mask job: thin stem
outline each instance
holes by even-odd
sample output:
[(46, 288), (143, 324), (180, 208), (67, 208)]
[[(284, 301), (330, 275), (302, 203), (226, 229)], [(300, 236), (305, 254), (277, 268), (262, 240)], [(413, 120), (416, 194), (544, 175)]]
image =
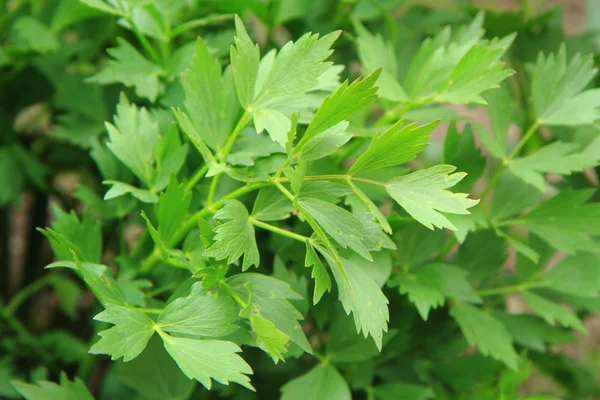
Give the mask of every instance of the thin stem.
[(246, 110), (238, 122), (229, 136), (227, 141), (220, 152), (220, 156), (219, 159), (223, 162), (225, 162), (234, 143), (236, 139), (239, 134), (243, 129), (252, 119)]
[(209, 207), (213, 204), (214, 198), (218, 184), (220, 180), (221, 174), (215, 175), (212, 179), (207, 198), (207, 204)]
[(161, 58), (152, 45), (146, 38), (137, 28), (129, 15), (124, 15), (125, 20), (131, 28), (137, 39), (141, 43), (145, 50), (155, 63), (161, 64)]
[(295, 233), (278, 227), (273, 225), (262, 222), (251, 217), (249, 220), (252, 225), (256, 226), (261, 228), (272, 232), (304, 243), (308, 243), (311, 239), (309, 237), (301, 235)]
[(496, 288), (478, 290), (477, 293), (480, 296), (489, 296), (506, 294), (523, 292), (529, 289), (545, 287), (549, 286), (552, 283), (549, 281), (539, 281), (535, 282), (528, 282), (515, 285), (508, 286)]
[(189, 21), (181, 24), (170, 32), (170, 37), (171, 39), (176, 37), (195, 28), (207, 26), (212, 24), (216, 24), (229, 21), (233, 19), (234, 15), (232, 14), (225, 14), (223, 15), (213, 15), (202, 18)]
[[(340, 180), (347, 181), (349, 180), (357, 182), (361, 182), (379, 186), (386, 187), (388, 183), (373, 180), (365, 178), (356, 177), (351, 175), (319, 175), (317, 176), (305, 176), (304, 180), (310, 181), (329, 180)], [(280, 177), (282, 178), (273, 179), (272, 182), (289, 182), (289, 179), (285, 177)]]
[(249, 305), (244, 300), (233, 291), (231, 287), (221, 280), (218, 285), (224, 290), (240, 305), (243, 310), (245, 308)]
[(48, 275), (36, 281), (35, 281), (18, 292), (4, 308), (1, 313), (7, 318), (13, 315), (24, 302), (29, 298), (34, 295), (40, 290), (51, 282), (51, 275)]
[(204, 165), (204, 166), (197, 170), (196, 172), (190, 180), (186, 185), (184, 190), (187, 192), (187, 191), (191, 191), (198, 182), (199, 181), (205, 176), (208, 170), (208, 165)]
[(541, 123), (539, 119), (535, 121), (535, 122), (527, 131), (525, 134), (509, 155), (507, 159), (507, 161), (509, 161), (513, 159), (521, 149), (534, 134), (539, 127)]

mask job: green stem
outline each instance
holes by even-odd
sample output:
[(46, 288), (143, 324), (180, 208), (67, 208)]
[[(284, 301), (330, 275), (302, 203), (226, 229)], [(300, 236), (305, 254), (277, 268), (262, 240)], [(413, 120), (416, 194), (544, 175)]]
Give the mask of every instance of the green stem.
[(212, 24), (216, 24), (229, 21), (233, 19), (234, 15), (232, 14), (225, 14), (223, 15), (213, 15), (202, 18), (189, 21), (181, 24), (170, 32), (170, 38), (172, 39), (190, 30), (195, 28), (207, 26)]
[(250, 217), (249, 221), (253, 225), (272, 232), (304, 243), (308, 243), (311, 239), (309, 237), (301, 235), (295, 233), (275, 226), (270, 224), (268, 224)]
[(196, 172), (190, 180), (186, 185), (184, 190), (187, 192), (192, 190), (194, 187), (198, 182), (200, 180), (204, 177), (208, 170), (208, 165), (204, 165), (204, 166), (197, 170)]
[(535, 121), (535, 122), (527, 131), (524, 136), (523, 136), (519, 142), (508, 156), (506, 164), (514, 158), (521, 149), (527, 142), (535, 133), (540, 126), (541, 124), (540, 120), (539, 119)]
[(478, 290), (477, 293), (480, 296), (489, 296), (506, 294), (517, 293), (525, 291), (529, 289), (545, 287), (549, 286), (552, 283), (548, 281), (538, 281), (536, 282), (528, 282), (515, 285), (508, 286), (496, 288)]
[(236, 139), (239, 134), (243, 129), (252, 119), (246, 110), (234, 128), (220, 152), (220, 156), (219, 158), (221, 162), (225, 162), (234, 143)]
[(249, 305), (245, 301), (234, 292), (229, 285), (222, 281), (219, 281), (219, 286), (224, 290), (240, 305), (243, 310), (245, 308)]
[(161, 64), (161, 58), (152, 45), (146, 38), (137, 28), (129, 15), (124, 15), (125, 20), (131, 28), (137, 39), (141, 43), (145, 50), (155, 63)]
[(449, 238), (440, 252), (437, 258), (437, 260), (441, 262), (445, 261), (446, 258), (451, 250), (454, 246), (456, 244), (457, 240), (456, 236), (453, 233), (452, 236)]
[(51, 282), (51, 275), (48, 275), (32, 283), (24, 288), (12, 298), (10, 302), (3, 308), (2, 313), (6, 318), (11, 317), (26, 300), (35, 294)]

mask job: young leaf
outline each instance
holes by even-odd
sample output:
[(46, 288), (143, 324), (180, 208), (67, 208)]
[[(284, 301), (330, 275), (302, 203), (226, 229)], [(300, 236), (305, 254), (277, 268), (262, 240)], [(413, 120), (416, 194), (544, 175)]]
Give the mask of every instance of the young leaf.
[(343, 121), (317, 134), (306, 141), (300, 149), (301, 150), (296, 149), (295, 157), (296, 156), (308, 161), (317, 160), (327, 156), (333, 153), (351, 139), (352, 135), (348, 133), (346, 133), (349, 123), (348, 121)]
[(204, 40), (198, 38), (196, 46), (196, 52), (193, 58), (192, 68), (186, 72), (182, 74), (181, 81), (185, 94), (185, 105), (196, 132), (200, 135), (195, 140), (201, 140), (214, 150), (219, 150), (225, 142), (228, 134), (232, 131), (238, 107), (236, 99), (231, 70), (227, 69), (222, 75), (219, 61), (213, 58), (209, 52)]
[(12, 381), (11, 384), (19, 394), (27, 400), (47, 400), (51, 399), (64, 400), (94, 400), (94, 398), (90, 393), (84, 383), (77, 377), (71, 382), (63, 371), (61, 372), (60, 379), (60, 385), (53, 382), (42, 380), (37, 382), (37, 385), (29, 384), (17, 381)]
[(323, 264), (316, 253), (314, 248), (310, 243), (306, 243), (305, 267), (312, 267), (311, 276), (314, 280), (313, 304), (317, 304), (325, 292), (331, 292), (331, 280), (329, 275)]
[[(289, 336), (291, 340), (307, 353), (313, 353), (310, 345), (298, 321), (304, 319), (301, 313), (287, 300), (300, 300), (303, 298), (286, 283), (275, 278), (260, 274), (254, 273), (243, 273), (231, 277), (227, 279), (227, 284), (231, 285), (235, 293), (243, 299), (248, 299), (249, 305), (249, 309), (254, 315), (258, 315), (274, 324), (275, 328)], [(251, 287), (251, 297), (249, 297), (247, 287)]]
[(282, 394), (281, 399), (286, 400), (325, 399), (348, 400), (352, 398), (350, 390), (347, 383), (342, 375), (330, 364), (323, 363), (315, 367), (307, 373), (296, 378), (286, 383), (281, 389)]
[(353, 214), (342, 208), (333, 204), (314, 198), (302, 197), (298, 199), (298, 203), (306, 213), (308, 213), (325, 231), (329, 235), (344, 248), (349, 247), (366, 259), (373, 260), (362, 241), (363, 237), (361, 230), (361, 223)]
[(466, 278), (469, 273), (455, 266), (443, 264), (429, 264), (417, 270), (412, 276), (396, 275), (395, 283), (399, 285), (400, 293), (404, 294), (408, 293), (409, 298), (416, 306), (423, 320), (427, 320), (430, 309), (443, 305), (446, 298), (476, 303), (480, 303), (481, 299)]
[(414, 123), (402, 127), (404, 121), (399, 121), (383, 133), (374, 137), (370, 143), (368, 149), (357, 159), (348, 172), (351, 176), (363, 172), (372, 171), (401, 164), (411, 160), (419, 153), (427, 147), (432, 130), (439, 124), (439, 120), (424, 125), (418, 126)]
[(152, 102), (156, 101), (158, 95), (162, 92), (163, 86), (159, 78), (163, 73), (162, 68), (148, 60), (141, 54), (137, 50), (137, 49), (124, 39), (117, 38), (118, 47), (108, 49), (108, 52), (113, 59), (109, 61), (108, 66), (97, 74), (87, 79), (88, 82), (97, 83), (104, 85), (119, 82), (129, 87), (134, 87), (138, 96), (147, 98)]
[(557, 141), (542, 148), (535, 153), (528, 156), (511, 160), (509, 164), (509, 169), (516, 175), (525, 181), (531, 184), (541, 191), (545, 191), (545, 181), (543, 173), (553, 173), (569, 175), (573, 172), (580, 171), (585, 168), (597, 166), (600, 162), (600, 146), (592, 144), (588, 149), (582, 152), (575, 153), (574, 151), (580, 146), (576, 143), (565, 143)]
[(473, 306), (463, 303), (458, 303), (452, 307), (450, 313), (457, 322), (470, 345), (476, 345), (482, 354), (493, 358), (502, 362), (512, 369), (516, 371), (518, 362), (518, 356), (512, 344), (512, 339), (503, 324), (489, 314)]
[(236, 35), (234, 39), (236, 45), (231, 47), (231, 52), (230, 56), (231, 62), (231, 66), (236, 90), (240, 103), (244, 109), (248, 110), (254, 99), (255, 95), (255, 87), (259, 65), (260, 53), (258, 44), (253, 43), (248, 34), (241, 19), (236, 14), (235, 19)]
[(161, 329), (168, 332), (206, 337), (221, 337), (229, 335), (239, 328), (233, 323), (238, 320), (238, 308), (231, 298), (223, 293), (212, 293), (203, 288), (201, 282), (197, 282), (192, 286), (190, 295), (186, 297), (180, 297), (168, 304), (158, 317), (157, 323)]
[(271, 355), (272, 359), (276, 362), (279, 360), (284, 360), (283, 354), (287, 352), (287, 346), (290, 340), (290, 337), (276, 328), (274, 324), (270, 321), (265, 319), (258, 315), (250, 315), (250, 321), (253, 332), (257, 335), (256, 341), (258, 346), (266, 352)]
[(224, 385), (234, 382), (254, 391), (247, 374), (253, 374), (252, 368), (237, 353), (242, 351), (234, 342), (215, 340), (198, 340), (186, 338), (174, 337), (163, 334), (163, 340), (165, 348), (188, 378), (197, 380), (206, 388), (210, 390), (212, 385), (212, 379)]
[(255, 237), (254, 227), (249, 221), (249, 215), (244, 205), (237, 200), (227, 200), (224, 207), (215, 214), (215, 218), (219, 220), (228, 220), (215, 228), (216, 235), (214, 244), (205, 250), (204, 255), (208, 257), (213, 257), (218, 260), (227, 259), (228, 264), (234, 262), (244, 255), (242, 269), (246, 271), (251, 265), (259, 266), (259, 255)]
[(536, 312), (549, 324), (554, 325), (556, 321), (561, 325), (569, 328), (573, 328), (586, 333), (588, 332), (575, 313), (538, 295), (528, 291), (524, 291), (522, 294), (525, 299), (531, 308)]
[(551, 54), (547, 57), (541, 53), (538, 57), (532, 77), (532, 98), (535, 112), (540, 122), (544, 125), (580, 125), (593, 123), (600, 118), (600, 89), (594, 89), (584, 90), (596, 74), (597, 70), (593, 68), (594, 64), (592, 55), (583, 57), (579, 54), (575, 55), (568, 64), (565, 46), (563, 45), (557, 54)]
[(416, 220), (430, 229), (434, 227), (456, 230), (456, 228), (441, 212), (459, 214), (469, 214), (468, 209), (478, 204), (479, 200), (468, 199), (466, 193), (453, 193), (444, 189), (450, 188), (464, 178), (465, 173), (449, 174), (457, 168), (449, 165), (439, 165), (427, 169), (418, 171), (402, 176), (393, 179), (387, 183), (386, 188), (391, 197), (411, 215)]
[(562, 251), (572, 254), (579, 250), (590, 251), (595, 251), (597, 247), (589, 235), (600, 235), (600, 203), (585, 203), (593, 194), (593, 190), (570, 191), (566, 190), (544, 202), (524, 216), (518, 219), (518, 224), (525, 227), (555, 248)]
[(107, 304), (105, 310), (94, 317), (95, 320), (112, 323), (114, 327), (100, 332), (101, 339), (90, 348), (90, 354), (110, 354), (112, 361), (122, 357), (125, 362), (132, 360), (141, 353), (154, 333), (154, 322), (145, 314), (142, 311), (127, 307), (114, 304)]

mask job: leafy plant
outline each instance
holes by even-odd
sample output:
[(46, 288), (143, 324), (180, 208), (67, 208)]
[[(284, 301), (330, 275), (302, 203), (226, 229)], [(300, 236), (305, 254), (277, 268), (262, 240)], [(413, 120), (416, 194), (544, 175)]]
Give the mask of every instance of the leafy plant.
[[(570, 49), (598, 49), (589, 37), (557, 39), (543, 46), (530, 34), (540, 29), (552, 30), (555, 14), (528, 6), (512, 14), (458, 7), (458, 20), (446, 9), (432, 10), (410, 2), (401, 7), (407, 15), (394, 20), (387, 4), (324, 2), (310, 18), (308, 2), (273, 1), (269, 6), (156, 1), (68, 0), (53, 7), (35, 2), (22, 9), (20, 3), (0, 23), (10, 25), (11, 35), (0, 52), (18, 75), (22, 56), (55, 83), (66, 78), (61, 63), (74, 58), (84, 71), (52, 95), (50, 146), (76, 154), (90, 166), (76, 191), (58, 196), (49, 227), (39, 230), (49, 243), (56, 260), (45, 267), (49, 272), (1, 305), (0, 395), (10, 398), (110, 398), (171, 399), (238, 397), (413, 399), (570, 398), (595, 398), (600, 392), (593, 359), (582, 360), (548, 349), (577, 340), (574, 331), (588, 333), (587, 318), (598, 313), (600, 209), (597, 199), (597, 168), (600, 164), (600, 102), (594, 55), (581, 56)], [(15, 201), (25, 178), (8, 172), (13, 164), (43, 191), (47, 188), (47, 169), (17, 136), (10, 137), (0, 173), (11, 191), (4, 202)], [(48, 285), (67, 321), (37, 332), (33, 322), (24, 320), (23, 303)], [(111, 23), (111, 34), (78, 50), (69, 50), (67, 29), (85, 32), (85, 20)], [(522, 389), (523, 383), (543, 372), (558, 386), (554, 393)], [(357, 55), (362, 75), (342, 80), (346, 64), (351, 77)], [(448, 21), (446, 28), (432, 31), (430, 21)], [(107, 57), (98, 62), (100, 44), (107, 42)], [(468, 116), (470, 111), (489, 116), (489, 122)], [(80, 305), (89, 290), (95, 304)], [(329, 6), (338, 11), (333, 21), (326, 19)], [(286, 26), (294, 40), (280, 40)]]

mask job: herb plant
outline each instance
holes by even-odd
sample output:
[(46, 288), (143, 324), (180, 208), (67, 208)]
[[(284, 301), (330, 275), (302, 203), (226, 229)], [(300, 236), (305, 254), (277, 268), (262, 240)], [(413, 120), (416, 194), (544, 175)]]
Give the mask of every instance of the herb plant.
[[(267, 5), (208, 4), (184, 1), (66, 0), (53, 7), (35, 1), (0, 20), (15, 32), (0, 49), (0, 67), (17, 77), (31, 64), (57, 83), (50, 102), (55, 125), (49, 132), (48, 152), (77, 154), (67, 168), (83, 161), (86, 171), (76, 192), (58, 195), (49, 227), (39, 229), (55, 255), (45, 274), (1, 305), (0, 395), (12, 399), (138, 399), (254, 398), (313, 399), (509, 399), (594, 398), (600, 394), (597, 359), (577, 360), (554, 350), (589, 330), (583, 322), (600, 311), (600, 210), (597, 169), (600, 164), (600, 91), (597, 87), (597, 24), (582, 38), (565, 37), (555, 23), (560, 14), (525, 3), (519, 12), (478, 11), (467, 5), (430, 10), (416, 4), (400, 2), (406, 15), (393, 19), (394, 2), (325, 2), (309, 17), (310, 2), (275, 1)], [(47, 163), (11, 129), (11, 137), (0, 147), (1, 181), (15, 184), (0, 195), (2, 204), (16, 201), (27, 177), (41, 190), (48, 190), (48, 175), (65, 163)], [(20, 320), (23, 302), (50, 285), (64, 318), (84, 323), (80, 332), (66, 323), (40, 332)], [(98, 19), (112, 25), (105, 38), (73, 49), (65, 44), (69, 30), (85, 35), (85, 23)], [(535, 374), (546, 374), (557, 387), (552, 393), (521, 388)], [(64, 60), (80, 68), (78, 76), (65, 80)], [(282, 40), (277, 30), (288, 26), (295, 40)], [(79, 305), (89, 290), (94, 298), (86, 308)], [(434, 21), (444, 22), (445, 28), (431, 28)], [(111, 43), (104, 58), (101, 43)], [(473, 111), (489, 118), (469, 117)], [(302, 33), (310, 27), (321, 33)]]

